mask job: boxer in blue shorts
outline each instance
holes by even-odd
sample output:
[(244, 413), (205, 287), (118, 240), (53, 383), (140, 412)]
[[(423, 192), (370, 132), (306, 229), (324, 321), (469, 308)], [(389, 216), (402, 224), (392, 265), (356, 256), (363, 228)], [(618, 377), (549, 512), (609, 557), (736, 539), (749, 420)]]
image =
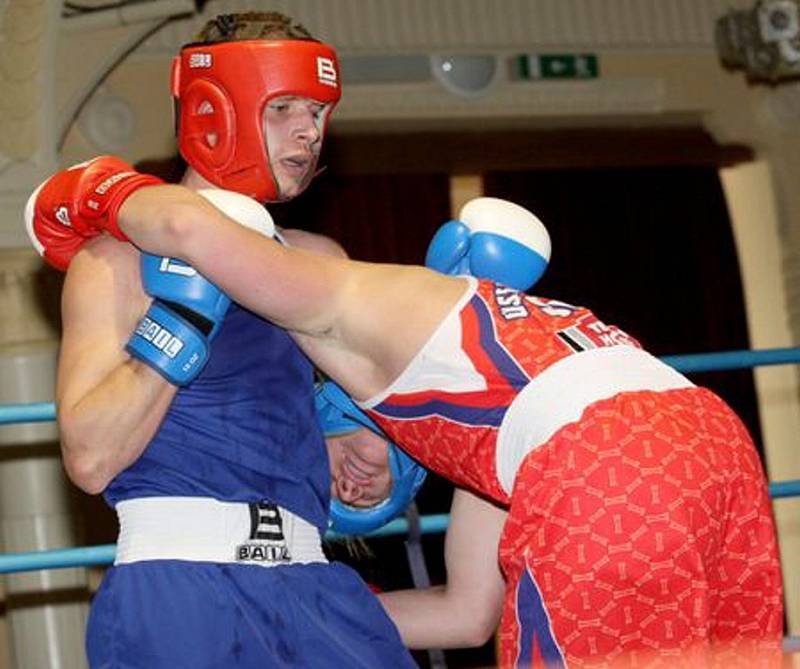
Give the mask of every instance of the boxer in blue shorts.
[[(330, 489), (329, 465), (315, 413), (312, 367), (286, 333), (230, 301), (189, 266), (173, 259), (149, 256), (109, 236), (88, 239), (83, 221), (114, 212), (131, 188), (158, 181), (113, 158), (103, 156), (55, 175), (30, 196), (25, 219), (34, 245), (51, 264), (67, 271), (63, 299), (63, 335), (58, 374), (57, 403), (65, 468), (73, 481), (87, 493), (102, 493), (121, 521), (117, 557), (93, 602), (87, 633), (87, 651), (91, 667), (193, 667), (415, 667), (379, 602), (354, 571), (344, 565), (326, 562), (320, 539), (327, 526)], [(189, 166), (181, 184), (201, 193), (214, 205), (266, 233), (278, 237), (258, 202), (288, 200), (303, 191), (314, 175), (327, 119), (340, 94), (336, 53), (282, 15), (252, 14), (218, 16), (174, 61), (172, 86), (178, 107), (179, 147)], [(286, 230), (286, 242), (326, 251), (338, 248), (331, 240)], [(50, 219), (68, 225), (71, 235), (55, 234)]]

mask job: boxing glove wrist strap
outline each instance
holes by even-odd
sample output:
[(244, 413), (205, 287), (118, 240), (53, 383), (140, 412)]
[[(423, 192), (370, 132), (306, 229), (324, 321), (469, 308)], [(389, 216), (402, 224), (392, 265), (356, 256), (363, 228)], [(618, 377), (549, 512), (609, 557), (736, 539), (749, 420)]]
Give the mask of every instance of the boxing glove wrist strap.
[(171, 383), (180, 386), (187, 385), (197, 376), (204, 366), (209, 356), (209, 347), (207, 338), (197, 327), (177, 313), (166, 304), (156, 300), (151, 305), (126, 344), (126, 351), (155, 370)]

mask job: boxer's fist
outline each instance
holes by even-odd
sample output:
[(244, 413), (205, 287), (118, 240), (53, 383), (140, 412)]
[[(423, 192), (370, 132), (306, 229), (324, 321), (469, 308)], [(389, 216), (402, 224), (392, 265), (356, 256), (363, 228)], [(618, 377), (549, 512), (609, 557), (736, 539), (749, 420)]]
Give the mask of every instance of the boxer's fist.
[(479, 278), (489, 279), (519, 290), (527, 290), (541, 277), (549, 262), (551, 246), (548, 232), (537, 217), (519, 205), (496, 198), (481, 197), (469, 201), (459, 212), (459, 221), (446, 222), (434, 236), (426, 257), (426, 265), (449, 274), (469, 274)]
[(187, 385), (201, 372), (209, 357), (209, 343), (217, 332), (230, 304), (229, 298), (193, 268), (180, 260), (143, 253), (141, 259), (142, 286), (154, 300), (126, 345), (127, 352), (150, 366), (170, 382), (180, 386)]
[(428, 247), (425, 260), (425, 266), (444, 274), (454, 275), (469, 274), (470, 229), (462, 222), (457, 220), (452, 220), (443, 224), (436, 232)]
[[(231, 301), (226, 295), (189, 265), (175, 258), (155, 256), (144, 253), (141, 260), (142, 287), (154, 300), (126, 345), (128, 353), (146, 363), (170, 382), (180, 386), (187, 385), (201, 372), (208, 360), (210, 352), (209, 344), (218, 331)], [(252, 199), (238, 193), (217, 189), (205, 189), (197, 192), (234, 221), (268, 236), (274, 236), (275, 227), (271, 217), (264, 207)]]
[(29, 198), (25, 208), (26, 229), (33, 245), (48, 263), (61, 270), (66, 270), (72, 258), (87, 240), (106, 230), (119, 239), (126, 240), (117, 223), (117, 212), (127, 197), (140, 187), (163, 183), (158, 177), (138, 173), (128, 164), (115, 157), (102, 156), (57, 173), (38, 187)]

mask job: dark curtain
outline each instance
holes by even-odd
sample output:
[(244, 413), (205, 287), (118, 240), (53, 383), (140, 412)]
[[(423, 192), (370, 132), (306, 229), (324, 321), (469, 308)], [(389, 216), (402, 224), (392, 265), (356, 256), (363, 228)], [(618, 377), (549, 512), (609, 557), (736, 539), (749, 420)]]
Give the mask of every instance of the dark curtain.
[[(423, 168), (413, 173), (391, 174), (391, 156), (385, 169), (378, 167), (368, 173), (361, 171), (352, 172), (334, 157), (332, 169), (323, 169), (301, 196), (287, 203), (272, 203), (267, 206), (277, 225), (286, 228), (298, 228), (326, 235), (340, 242), (352, 258), (365, 261), (416, 264), (423, 262), (427, 244), (436, 229), (450, 215), (449, 176), (444, 172), (425, 172)], [(154, 174), (169, 182), (177, 183), (187, 167), (179, 155), (165, 160), (142, 161), (135, 166), (139, 171)], [(319, 165), (330, 164), (324, 153)]]
[(444, 174), (417, 174), (344, 176), (322, 173), (302, 197), (284, 204), (273, 204), (268, 207), (278, 225), (285, 227), (296, 227), (327, 235), (340, 242), (352, 258), (365, 261), (419, 264), (423, 262), (427, 244), (437, 227), (450, 217), (449, 177)]
[[(750, 348), (738, 261), (724, 196), (715, 166), (684, 166), (623, 169), (551, 170), (486, 174), (485, 193), (517, 202), (539, 215), (551, 235), (554, 250), (547, 273), (533, 289), (534, 293), (590, 307), (603, 320), (620, 326), (656, 355), (734, 350)], [(713, 388), (736, 410), (760, 445), (760, 429), (751, 370), (691, 374), (693, 382)]]

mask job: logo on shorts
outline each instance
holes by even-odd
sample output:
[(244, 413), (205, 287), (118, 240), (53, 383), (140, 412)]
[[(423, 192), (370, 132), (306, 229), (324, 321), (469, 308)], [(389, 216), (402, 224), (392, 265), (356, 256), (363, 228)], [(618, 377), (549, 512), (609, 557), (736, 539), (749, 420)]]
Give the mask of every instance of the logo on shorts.
[(319, 83), (336, 88), (338, 87), (338, 78), (335, 65), (332, 59), (319, 56), (317, 58), (317, 74)]
[(249, 504), (251, 527), (249, 540), (236, 548), (236, 561), (241, 562), (269, 562), (273, 563), (288, 562), (291, 558), (283, 531), (283, 520), (279, 509), (276, 504), (265, 502)]

